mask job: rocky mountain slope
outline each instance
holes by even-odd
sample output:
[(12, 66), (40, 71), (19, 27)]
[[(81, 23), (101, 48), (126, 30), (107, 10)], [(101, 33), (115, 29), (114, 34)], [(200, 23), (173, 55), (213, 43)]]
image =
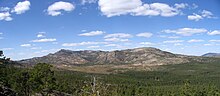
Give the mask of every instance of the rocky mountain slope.
[(220, 57), (220, 53), (208, 53), (201, 56), (205, 57)]
[(160, 65), (175, 64), (186, 63), (191, 61), (192, 59), (192, 57), (187, 56), (183, 55), (175, 54), (169, 52), (163, 51), (159, 49), (148, 47), (144, 47), (146, 48), (139, 48), (123, 50), (109, 51), (92, 51), (88, 50), (82, 51), (75, 51), (65, 50), (63, 49), (53, 54), (50, 54), (46, 56), (34, 58), (23, 60), (19, 61), (22, 63), (32, 64), (41, 63), (46, 63), (58, 65), (62, 64), (67, 65), (73, 65), (92, 64), (96, 65), (105, 64), (117, 64), (115, 65), (122, 64), (134, 64), (139, 65), (137, 64), (152, 65)]

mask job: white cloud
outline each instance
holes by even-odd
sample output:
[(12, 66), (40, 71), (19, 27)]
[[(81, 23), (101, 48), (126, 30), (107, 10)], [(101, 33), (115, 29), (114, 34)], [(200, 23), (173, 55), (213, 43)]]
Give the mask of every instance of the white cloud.
[(141, 42), (138, 44), (145, 45), (156, 45), (154, 43), (148, 42)]
[(126, 42), (130, 40), (128, 38), (134, 37), (130, 34), (124, 33), (115, 33), (113, 34), (109, 34), (104, 37), (105, 39), (105, 41), (114, 42)]
[(60, 44), (57, 42), (52, 42), (52, 44)]
[(163, 43), (180, 43), (185, 41), (183, 40), (166, 40), (168, 41), (163, 41)]
[(69, 12), (74, 10), (75, 8), (75, 7), (72, 3), (60, 1), (58, 2), (56, 2), (49, 6), (47, 10), (48, 14), (49, 15), (53, 16), (57, 16), (62, 14), (61, 11), (61, 10)]
[(88, 30), (81, 30), (81, 32), (86, 32)]
[(100, 31), (91, 31), (91, 32), (79, 34), (79, 36), (92, 36), (101, 35), (105, 33), (106, 32)]
[(191, 43), (202, 42), (205, 40), (197, 39), (192, 39), (187, 42)]
[(42, 47), (33, 47), (30, 49), (35, 50), (42, 49)]
[(0, 7), (0, 11), (8, 11), (6, 12), (10, 11), (10, 8), (9, 7)]
[(212, 18), (213, 14), (212, 12), (205, 10), (204, 9), (201, 13), (203, 17)]
[(98, 0), (81, 0), (81, 4), (83, 5), (87, 3), (89, 4), (94, 3), (98, 2), (96, 1)]
[(11, 17), (10, 18), (11, 14), (8, 12), (2, 12), (4, 13), (0, 13), (0, 20), (10, 21), (14, 19)]
[(23, 47), (31, 47), (33, 45), (29, 44), (23, 44), (19, 46)]
[(106, 38), (105, 41), (114, 42), (128, 42), (130, 40), (128, 39), (116, 38)]
[(45, 37), (43, 34), (38, 34), (37, 37), (40, 38)]
[(0, 35), (4, 34), (0, 32)]
[[(158, 15), (164, 16), (165, 17), (169, 17), (174, 16), (179, 14), (179, 13), (178, 9), (172, 7), (164, 3), (151, 3), (153, 4), (149, 4), (149, 8), (146, 8), (144, 13), (146, 13), (148, 11), (152, 11), (152, 13), (160, 13)], [(156, 14), (139, 14), (141, 13), (137, 11), (137, 14), (135, 15), (153, 15), (153, 16)]]
[(198, 4), (197, 6), (194, 2), (192, 5), (192, 9), (194, 9), (198, 8)]
[(181, 4), (177, 4), (173, 5), (176, 7), (174, 8), (183, 9), (189, 6), (188, 4), (184, 3), (179, 3)]
[(142, 37), (149, 38), (150, 37), (154, 34), (147, 32), (143, 33), (140, 33), (135, 36)]
[(30, 42), (53, 42), (57, 40), (53, 38), (44, 38), (46, 39), (41, 39), (33, 40)]
[(117, 47), (121, 45), (115, 44), (108, 44), (103, 46), (110, 47)]
[(100, 46), (89, 46), (86, 48), (100, 48)]
[(142, 4), (141, 0), (99, 0), (98, 5), (99, 3), (99, 7), (102, 13), (108, 17), (117, 16), (127, 14), (131, 12), (132, 12), (132, 10), (142, 5)]
[(175, 43), (174, 46), (182, 46), (184, 44), (179, 43)]
[(42, 38), (47, 37), (45, 36), (46, 32), (39, 32), (37, 35), (38, 38)]
[(181, 37), (177, 36), (169, 36), (166, 38), (173, 39), (177, 39)]
[(123, 33), (116, 33), (112, 34), (109, 34), (104, 37), (105, 38), (131, 38), (133, 36), (131, 34)]
[(66, 43), (62, 44), (62, 46), (69, 47), (74, 46), (78, 46), (91, 45), (96, 45), (103, 44), (107, 44), (107, 42), (82, 42), (78, 43)]
[(209, 42), (220, 42), (220, 40), (209, 40)]
[(180, 3), (182, 4), (175, 4), (175, 7), (170, 6), (164, 3), (161, 3), (143, 4), (144, 3), (140, 0), (99, 0), (98, 4), (100, 9), (103, 14), (104, 15), (108, 17), (124, 15), (129, 14), (135, 16), (159, 16), (169, 17), (177, 15), (181, 13), (181, 9), (186, 7), (186, 4)]
[(193, 13), (193, 15), (189, 15), (188, 18), (188, 20), (191, 20), (198, 21), (205, 18), (214, 18), (213, 15), (213, 13), (209, 11), (205, 10), (204, 10), (199, 14)]
[(214, 44), (210, 44), (206, 43), (208, 44), (204, 44), (204, 46), (212, 46)]
[(190, 36), (194, 34), (204, 33), (208, 31), (207, 30), (203, 28), (179, 28), (181, 29), (171, 30), (163, 30), (163, 32), (168, 33), (174, 33), (180, 35), (186, 36)]
[(160, 35), (159, 37), (163, 38), (176, 39), (181, 38), (178, 36), (172, 36)]
[(220, 35), (220, 30), (215, 30), (211, 32), (208, 32), (208, 35)]
[(6, 51), (15, 49), (13, 48), (1, 48), (0, 50)]
[(24, 1), (22, 2), (18, 2), (16, 6), (15, 6), (11, 12), (13, 13), (20, 14), (24, 13), (30, 9), (31, 3), (28, 1)]
[[(59, 50), (61, 49), (51, 49), (47, 50), (43, 50), (35, 52), (33, 53), (38, 54), (47, 53), (43, 55), (45, 55), (49, 53), (53, 53), (58, 51)], [(35, 55), (34, 57), (36, 57)]]
[(197, 14), (193, 13), (193, 15), (189, 15), (188, 18), (188, 20), (193, 20), (198, 21), (202, 19), (203, 19), (203, 17)]

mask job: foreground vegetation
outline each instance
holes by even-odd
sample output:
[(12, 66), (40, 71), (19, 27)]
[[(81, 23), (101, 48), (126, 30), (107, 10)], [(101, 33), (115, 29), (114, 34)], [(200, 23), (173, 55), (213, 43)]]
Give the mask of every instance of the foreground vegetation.
[[(48, 64), (41, 63), (36, 65), (32, 68), (24, 68), (14, 67), (15, 65), (10, 60), (6, 58), (0, 58), (0, 96), (23, 96), (38, 95), (46, 96), (50, 95), (61, 96), (220, 96), (220, 69), (220, 62), (216, 61), (211, 63), (193, 63), (177, 65), (172, 65), (162, 66), (156, 71), (129, 71), (124, 73), (112, 74), (93, 74), (78, 72), (57, 69)], [(4, 56), (1, 54), (2, 57)]]

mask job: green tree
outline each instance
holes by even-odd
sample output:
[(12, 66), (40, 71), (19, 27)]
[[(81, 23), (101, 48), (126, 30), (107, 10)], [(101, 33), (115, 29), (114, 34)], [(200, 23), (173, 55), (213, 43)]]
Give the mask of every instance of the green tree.
[(10, 59), (11, 58), (6, 58), (3, 53), (4, 52), (0, 50), (0, 62), (1, 66), (9, 63)]
[(53, 93), (51, 92), (55, 89), (56, 85), (56, 82), (54, 81), (56, 81), (54, 77), (54, 71), (51, 70), (51, 68), (52, 66), (48, 64), (44, 63), (40, 63), (36, 65), (35, 65), (33, 69), (30, 72), (30, 79), (29, 81), (33, 92), (36, 93), (41, 93), (43, 95), (48, 95), (49, 93)]
[(14, 90), (16, 90), (17, 95), (22, 96), (29, 96), (30, 94), (30, 88), (29, 84), (30, 74), (27, 72), (29, 71), (23, 70), (22, 71), (15, 73), (12, 78), (14, 78), (13, 81), (13, 82), (12, 86)]
[(0, 96), (3, 96), (14, 95), (14, 91), (10, 88), (11, 86), (10, 82), (11, 78), (10, 78), (11, 76), (14, 72), (15, 71), (13, 66), (11, 66), (8, 64), (10, 60), (11, 59), (7, 58), (3, 55), (3, 51), (0, 51)]

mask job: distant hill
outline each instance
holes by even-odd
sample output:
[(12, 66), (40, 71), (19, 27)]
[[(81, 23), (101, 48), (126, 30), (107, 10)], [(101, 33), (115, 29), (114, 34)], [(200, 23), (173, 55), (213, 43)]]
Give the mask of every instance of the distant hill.
[(175, 54), (157, 49), (156, 48), (146, 47), (144, 48), (139, 48), (123, 50), (109, 51), (93, 51), (89, 50), (81, 51), (77, 51), (65, 50), (63, 49), (53, 54), (50, 54), (46, 56), (22, 60), (20, 61), (23, 63), (35, 64), (41, 62), (59, 65), (60, 64), (74, 65), (85, 64), (140, 64), (157, 65), (176, 64), (189, 62), (189, 59), (185, 57), (187, 56)]
[(205, 57), (220, 57), (220, 53), (208, 53), (201, 56)]
[(92, 50), (77, 51), (65, 50), (63, 49), (55, 53), (46, 55), (46, 56), (41, 57), (37, 57), (29, 59), (22, 60), (18, 62), (25, 66), (31, 66), (37, 63), (46, 63), (51, 64), (57, 68), (62, 69), (76, 71), (91, 73), (106, 73), (106, 74), (114, 72), (124, 72), (130, 70), (147, 70), (145, 71), (157, 70), (158, 65), (165, 65), (189, 63), (191, 64), (202, 62), (204, 63), (209, 62), (213, 62), (214, 59), (209, 58), (200, 56), (189, 56), (185, 55), (175, 54), (169, 52), (163, 51), (159, 49), (150, 47), (145, 47), (141, 48), (129, 49), (124, 50), (106, 51), (90, 51)]

